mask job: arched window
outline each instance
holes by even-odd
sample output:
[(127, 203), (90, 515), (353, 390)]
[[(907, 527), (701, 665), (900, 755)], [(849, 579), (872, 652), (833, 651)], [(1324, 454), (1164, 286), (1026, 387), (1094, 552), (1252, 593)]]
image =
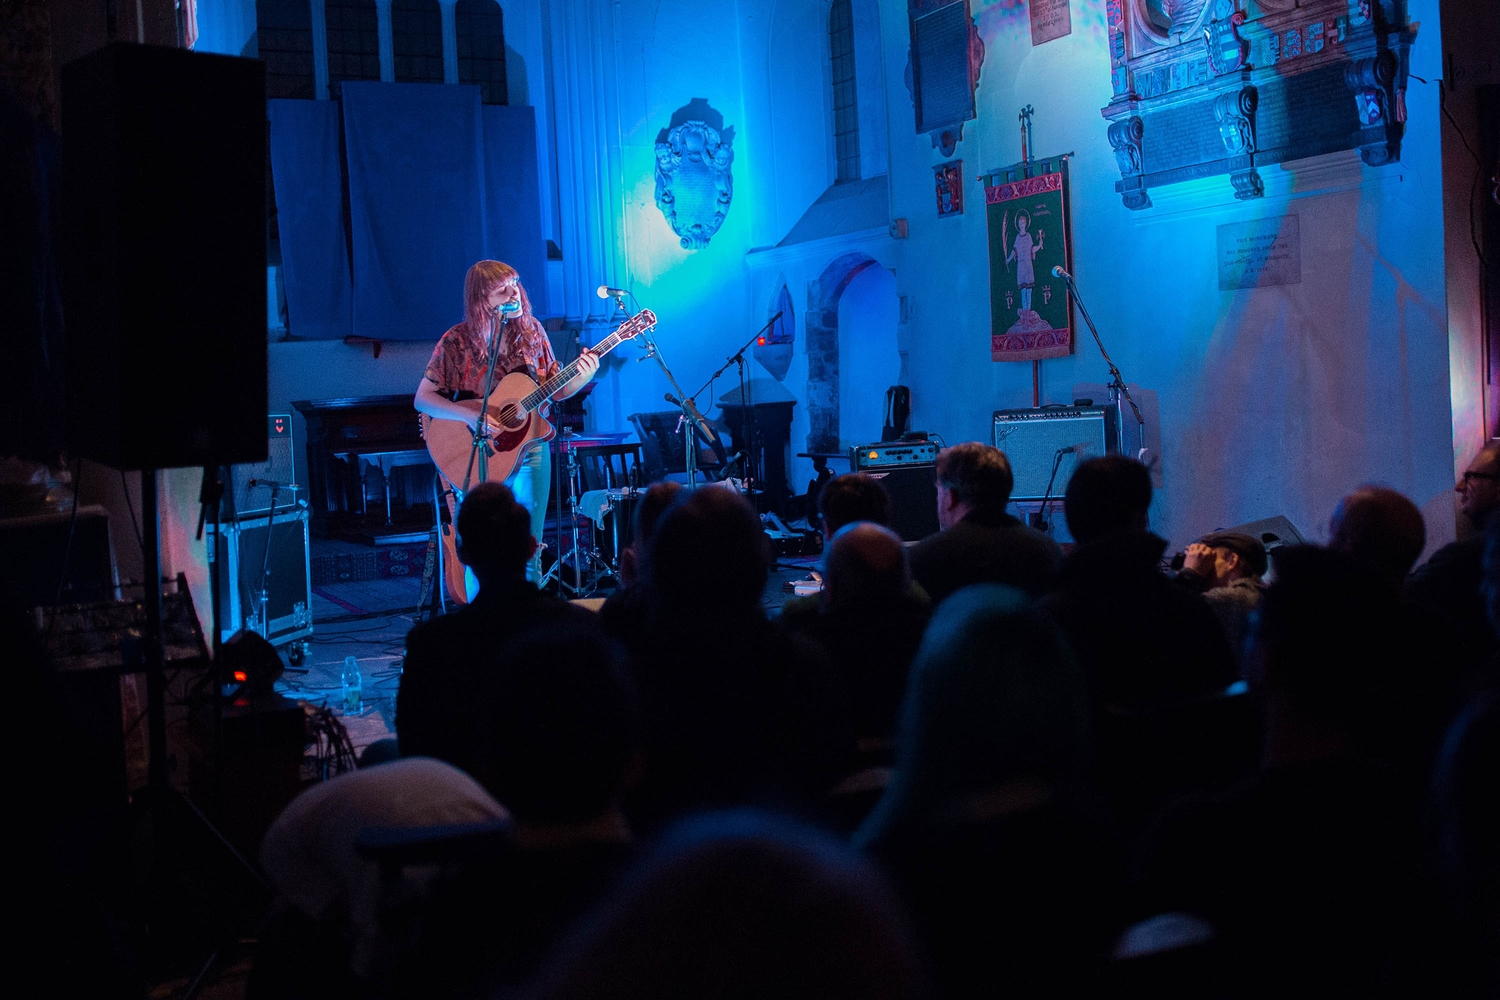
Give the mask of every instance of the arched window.
[(854, 23), (851, 0), (833, 0), (829, 16), (829, 40), (832, 74), (835, 151), (837, 168), (836, 184), (861, 179), (859, 123), (855, 61)]
[(483, 104), (508, 104), (503, 17), (501, 6), (493, 0), (458, 0), (455, 10), (458, 60), (458, 76), (460, 84), (476, 84), (480, 86)]
[(397, 82), (444, 83), (442, 28), (442, 16), (437, 0), (393, 0), (391, 8), (391, 24), (394, 61), (394, 77)]
[(328, 78), (331, 85), (347, 80), (380, 80), (379, 33), (378, 20), (374, 0), (325, 0), (325, 19), (327, 34)]
[(312, 26), (309, 0), (256, 0), (258, 55), (266, 65), (268, 98), (315, 98)]

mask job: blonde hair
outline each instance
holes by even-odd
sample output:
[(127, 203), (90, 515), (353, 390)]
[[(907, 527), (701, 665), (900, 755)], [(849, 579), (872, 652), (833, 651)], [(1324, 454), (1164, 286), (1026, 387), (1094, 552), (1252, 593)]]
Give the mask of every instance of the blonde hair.
[(490, 316), (487, 302), (489, 294), (502, 283), (514, 280), (517, 286), (522, 313), (515, 320), (522, 342), (534, 347), (534, 341), (541, 336), (539, 322), (535, 320), (529, 298), (516, 270), (508, 264), (493, 260), (481, 260), (470, 267), (466, 274), (464, 288), (465, 316), (469, 334), (477, 339), (482, 337)]

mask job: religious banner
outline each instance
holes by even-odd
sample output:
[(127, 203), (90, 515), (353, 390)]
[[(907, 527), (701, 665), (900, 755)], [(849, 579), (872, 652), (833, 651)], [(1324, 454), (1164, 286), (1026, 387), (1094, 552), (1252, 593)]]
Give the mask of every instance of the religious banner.
[(1031, 361), (1069, 355), (1074, 345), (1071, 302), (1064, 280), (1052, 276), (1053, 267), (1070, 268), (1067, 162), (1062, 157), (1013, 167), (987, 176), (985, 194), (988, 232), (991, 311), (991, 353), (993, 361)]

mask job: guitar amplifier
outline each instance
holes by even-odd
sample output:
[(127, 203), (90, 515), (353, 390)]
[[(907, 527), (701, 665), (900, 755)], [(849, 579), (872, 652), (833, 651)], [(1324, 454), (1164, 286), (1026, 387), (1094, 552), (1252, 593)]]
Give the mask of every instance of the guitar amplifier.
[(938, 449), (933, 442), (887, 442), (850, 448), (851, 470), (867, 474), (880, 481), (885, 488), (890, 501), (890, 526), (904, 541), (918, 541), (938, 531), (935, 461)]
[[(224, 481), (223, 517), (227, 519), (243, 518), (269, 514), (271, 506), (271, 489), (263, 486), (249, 487), (250, 479), (268, 480), (283, 484), (295, 483), (295, 461), (291, 418), (289, 414), (271, 414), (266, 419), (268, 446), (265, 462), (245, 463), (228, 466), (228, 474)], [(296, 498), (290, 491), (282, 489), (277, 493), (277, 508), (285, 508)]]
[(1047, 495), (1048, 482), (1052, 480), (1051, 497), (1062, 498), (1074, 468), (1089, 458), (1116, 453), (1118, 449), (1118, 412), (1115, 406), (1074, 406), (1062, 408), (994, 410), (994, 446), (1007, 454), (1014, 477), (1012, 501), (1042, 501)]
[(850, 447), (851, 470), (861, 471), (892, 466), (935, 463), (938, 450), (936, 443), (927, 441), (910, 442), (886, 442)]
[(224, 522), (218, 534), (210, 523), (210, 558), (220, 560), (219, 614), (222, 640), (244, 628), (261, 633), (258, 602), (263, 567), (268, 568), (267, 605), (268, 628), (264, 633), (273, 645), (282, 645), (308, 636), (313, 632), (308, 516), (306, 508), (295, 506), (278, 512), (273, 519), (266, 516)]

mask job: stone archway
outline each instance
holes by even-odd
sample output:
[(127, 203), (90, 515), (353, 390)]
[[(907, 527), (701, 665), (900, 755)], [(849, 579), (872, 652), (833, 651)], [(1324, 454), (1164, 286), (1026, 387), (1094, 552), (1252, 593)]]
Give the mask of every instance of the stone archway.
[(839, 343), (839, 300), (846, 288), (859, 274), (878, 263), (866, 253), (852, 252), (841, 255), (828, 264), (818, 279), (809, 284), (807, 309), (804, 322), (808, 363), (807, 390), (807, 409), (809, 424), (807, 448), (811, 452), (836, 452), (840, 450)]

